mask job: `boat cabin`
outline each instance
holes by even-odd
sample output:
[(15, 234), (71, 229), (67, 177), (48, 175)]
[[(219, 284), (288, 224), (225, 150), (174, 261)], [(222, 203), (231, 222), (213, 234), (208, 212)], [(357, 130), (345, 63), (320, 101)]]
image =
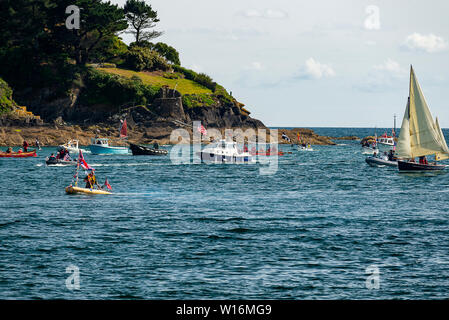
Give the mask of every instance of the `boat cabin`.
[(106, 147), (108, 146), (108, 139), (106, 138), (92, 138), (91, 140), (91, 144), (94, 145), (98, 145)]
[(394, 141), (393, 137), (389, 136), (382, 136), (378, 138), (378, 143), (381, 144), (390, 145), (394, 145)]

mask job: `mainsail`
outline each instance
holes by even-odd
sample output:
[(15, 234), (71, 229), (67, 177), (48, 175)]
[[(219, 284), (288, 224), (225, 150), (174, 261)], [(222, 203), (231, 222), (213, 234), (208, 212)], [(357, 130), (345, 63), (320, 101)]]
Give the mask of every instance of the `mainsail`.
[(120, 138), (127, 138), (127, 124), (126, 119), (122, 121), (122, 124), (120, 130)]
[(449, 158), (449, 150), (438, 123), (434, 122), (428, 106), (425, 99), (412, 67), (411, 66), (409, 96), (408, 102), (404, 116), (398, 141), (397, 152), (397, 157), (402, 158), (412, 158), (436, 154), (437, 160), (441, 160)]

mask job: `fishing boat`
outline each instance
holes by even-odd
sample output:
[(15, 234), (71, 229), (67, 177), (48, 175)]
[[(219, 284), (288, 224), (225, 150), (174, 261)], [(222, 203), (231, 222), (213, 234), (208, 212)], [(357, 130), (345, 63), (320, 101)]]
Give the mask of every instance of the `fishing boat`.
[(131, 144), (130, 142), (130, 151), (131, 149), (133, 155), (167, 155), (168, 153), (168, 151), (164, 149), (155, 148), (151, 148), (143, 145)]
[[(398, 166), (399, 172), (417, 172), (438, 171), (446, 169), (446, 165), (438, 164), (437, 161), (449, 159), (449, 149), (441, 129), (437, 117), (434, 121), (420, 86), (414, 72), (413, 67), (411, 67), (410, 72), (409, 95), (396, 150), (397, 156), (402, 160), (398, 160)], [(425, 156), (435, 155), (435, 163), (428, 163)], [(419, 162), (415, 162), (415, 157), (419, 157)]]
[(123, 154), (127, 154), (130, 152), (129, 151), (128, 147), (110, 146), (107, 138), (92, 138), (91, 141), (91, 145), (89, 145), (89, 148), (92, 154), (97, 155)]
[(377, 145), (380, 151), (382, 152), (386, 151), (387, 152), (395, 149), (395, 145), (396, 123), (396, 115), (394, 115), (394, 127), (393, 127), (391, 136), (388, 135), (387, 132), (377, 138)]
[(31, 157), (35, 157), (37, 156), (36, 151), (35, 149), (30, 151), (24, 152), (21, 151), (17, 152), (4, 152), (0, 151), (0, 158), (22, 158)]
[(255, 158), (251, 154), (247, 152), (242, 152), (238, 150), (236, 142), (224, 140), (220, 140), (207, 146), (201, 151), (196, 153), (204, 163), (248, 163), (255, 162)]
[[(79, 145), (79, 141), (77, 140), (70, 140), (66, 143), (58, 146), (58, 150), (65, 149), (74, 154), (78, 154), (80, 150)], [(83, 153), (90, 153), (90, 151), (82, 149), (81, 149)]]
[[(109, 144), (109, 139), (103, 138), (96, 138), (91, 138), (91, 145), (88, 146), (92, 154), (99, 155), (123, 154), (129, 154), (129, 147), (111, 146)], [(127, 137), (127, 128), (126, 119), (123, 121), (121, 121), (121, 126), (119, 132), (120, 132), (119, 136), (121, 140)]]

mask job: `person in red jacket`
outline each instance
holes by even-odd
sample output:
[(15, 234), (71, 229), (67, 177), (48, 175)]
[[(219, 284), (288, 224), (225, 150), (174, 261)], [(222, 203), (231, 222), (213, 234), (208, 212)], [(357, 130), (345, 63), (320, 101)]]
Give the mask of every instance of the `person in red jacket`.
[(23, 142), (23, 146), (24, 152), (28, 152), (27, 151), (29, 145), (26, 140)]

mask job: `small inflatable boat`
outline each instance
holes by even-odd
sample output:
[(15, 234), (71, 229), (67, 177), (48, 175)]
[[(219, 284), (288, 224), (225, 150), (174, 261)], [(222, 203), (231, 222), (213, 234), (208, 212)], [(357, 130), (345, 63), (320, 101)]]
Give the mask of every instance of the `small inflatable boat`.
[(387, 159), (377, 157), (369, 156), (365, 158), (366, 163), (371, 166), (374, 167), (381, 167), (385, 166), (396, 167), (398, 166), (398, 161), (391, 161)]
[(56, 166), (54, 165), (62, 166), (77, 165), (77, 161), (73, 160), (64, 160), (53, 158), (47, 158), (46, 161), (47, 166)]
[(112, 193), (107, 191), (96, 189), (83, 188), (70, 185), (71, 186), (66, 187), (65, 190), (67, 194), (112, 194)]

